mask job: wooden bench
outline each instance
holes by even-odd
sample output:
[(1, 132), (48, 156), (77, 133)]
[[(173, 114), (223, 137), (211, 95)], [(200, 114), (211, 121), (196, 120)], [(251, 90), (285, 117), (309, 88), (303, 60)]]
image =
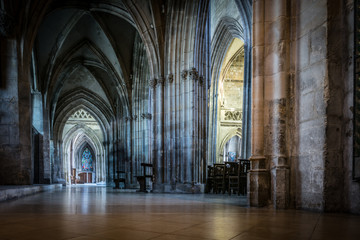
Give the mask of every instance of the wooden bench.
[(125, 178), (121, 178), (120, 175), (120, 174), (124, 174), (126, 172), (124, 171), (116, 171), (117, 173), (117, 177), (115, 180), (114, 178), (115, 186), (113, 189), (120, 189), (120, 183), (123, 182), (124, 184), (124, 188), (125, 186)]
[(140, 190), (137, 191), (140, 192), (147, 192), (146, 187), (146, 178), (150, 178), (151, 182), (153, 180), (153, 176), (152, 174), (150, 175), (146, 174), (147, 167), (153, 169), (153, 164), (145, 163), (141, 163), (141, 167), (143, 167), (143, 175), (139, 176), (136, 176), (138, 183), (139, 181), (140, 186)]

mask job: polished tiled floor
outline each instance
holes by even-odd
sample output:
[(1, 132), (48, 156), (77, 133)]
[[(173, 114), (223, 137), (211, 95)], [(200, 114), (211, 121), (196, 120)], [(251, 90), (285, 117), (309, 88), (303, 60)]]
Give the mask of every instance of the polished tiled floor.
[(242, 197), (222, 195), (161, 194), (128, 193), (116, 192), (111, 188), (88, 186), (66, 187), (62, 191), (47, 192), (0, 203), (0, 239), (125, 239), (189, 240), (204, 239), (245, 239), (249, 240), (256, 239), (290, 239), (360, 239), (360, 216), (341, 214), (324, 214), (311, 212), (291, 210), (282, 211), (270, 209), (246, 208), (246, 199)]

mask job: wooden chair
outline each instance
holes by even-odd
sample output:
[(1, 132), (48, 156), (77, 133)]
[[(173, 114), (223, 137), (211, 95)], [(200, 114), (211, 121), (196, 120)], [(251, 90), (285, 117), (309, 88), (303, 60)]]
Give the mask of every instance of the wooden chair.
[(229, 195), (231, 195), (231, 192), (238, 193), (239, 196), (240, 190), (240, 170), (239, 172), (240, 166), (238, 162), (225, 162), (226, 168), (227, 185), (228, 189), (227, 190)]
[(205, 188), (205, 193), (209, 193), (213, 190), (214, 186), (213, 187), (214, 183), (214, 167), (212, 166), (208, 166), (207, 168), (208, 172), (207, 170), (207, 176)]
[(120, 189), (120, 183), (124, 183), (124, 189), (125, 187), (125, 178), (121, 177), (120, 178), (120, 174), (125, 174), (125, 171), (116, 171), (117, 173), (117, 177), (118, 178), (114, 179), (115, 185), (114, 189)]
[(239, 164), (240, 164), (239, 185), (239, 190), (242, 195), (246, 195), (247, 191), (247, 174), (250, 169), (250, 161), (245, 159), (240, 159)]
[(225, 164), (214, 164), (214, 179), (213, 183), (214, 191), (216, 194), (220, 192), (224, 193), (225, 191), (226, 186), (225, 185)]

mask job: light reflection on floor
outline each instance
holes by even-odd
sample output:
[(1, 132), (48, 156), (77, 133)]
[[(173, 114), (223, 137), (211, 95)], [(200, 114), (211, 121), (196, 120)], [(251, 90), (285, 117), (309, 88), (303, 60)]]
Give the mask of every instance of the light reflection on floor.
[(323, 214), (311, 212), (292, 210), (275, 210), (267, 208), (249, 208), (245, 197), (223, 195), (185, 194), (173, 194), (127, 193), (104, 187), (84, 185), (80, 185), (53, 192), (46, 192), (18, 199), (0, 203), (0, 239), (164, 239), (270, 239), (359, 239), (360, 233), (360, 216), (344, 214)]

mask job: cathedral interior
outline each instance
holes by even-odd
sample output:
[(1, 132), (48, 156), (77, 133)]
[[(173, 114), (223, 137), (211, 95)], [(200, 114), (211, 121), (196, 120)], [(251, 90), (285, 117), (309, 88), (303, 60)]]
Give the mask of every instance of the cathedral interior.
[[(110, 213), (131, 216), (130, 221), (141, 221), (142, 212), (152, 212), (144, 218), (151, 221), (162, 211), (156, 207), (162, 204), (169, 217), (164, 223), (178, 218), (168, 229), (198, 220), (202, 211), (212, 219), (231, 219), (235, 223), (245, 214), (249, 222), (240, 224), (256, 224), (250, 216), (264, 215), (271, 227), (271, 216), (282, 213), (290, 214), (277, 221), (286, 225), (295, 215), (316, 225), (328, 213), (344, 214), (329, 225), (345, 221), (343, 232), (349, 230), (348, 239), (357, 239), (360, 230), (349, 231), (350, 227), (360, 223), (360, 135), (360, 1), (354, 0), (130, 0), (0, 0), (0, 192), (9, 188), (22, 189), (34, 187), (61, 186), (61, 191), (41, 193), (19, 199), (0, 202), (0, 226), (18, 210), (10, 211), (17, 204), (35, 204), (46, 222), (44, 209), (62, 205), (64, 219), (70, 217), (64, 213)], [(240, 196), (209, 192), (210, 167), (230, 162), (238, 163), (242, 161), (250, 162), (244, 178), (244, 190)], [(193, 239), (206, 239), (268, 239), (323, 239), (324, 235), (313, 236), (310, 225), (310, 235), (296, 235), (286, 238), (276, 235), (253, 236), (225, 230), (197, 235), (170, 235), (157, 238), (153, 230), (142, 235), (119, 233), (130, 239)], [(209, 215), (201, 206), (200, 201), (215, 208)], [(23, 210), (28, 220), (37, 215), (35, 210)], [(0, 229), (0, 235), (11, 240), (14, 236)], [(91, 239), (119, 239), (110, 234)], [(90, 201), (75, 194), (92, 194)], [(94, 209), (90, 210), (81, 204), (93, 202)], [(115, 227), (108, 217), (102, 224)], [(96, 204), (111, 204), (105, 210)], [(73, 236), (58, 235), (66, 239), (83, 236)], [(229, 207), (237, 204), (242, 207), (235, 210)], [(150, 190), (146, 195), (138, 190)]]

